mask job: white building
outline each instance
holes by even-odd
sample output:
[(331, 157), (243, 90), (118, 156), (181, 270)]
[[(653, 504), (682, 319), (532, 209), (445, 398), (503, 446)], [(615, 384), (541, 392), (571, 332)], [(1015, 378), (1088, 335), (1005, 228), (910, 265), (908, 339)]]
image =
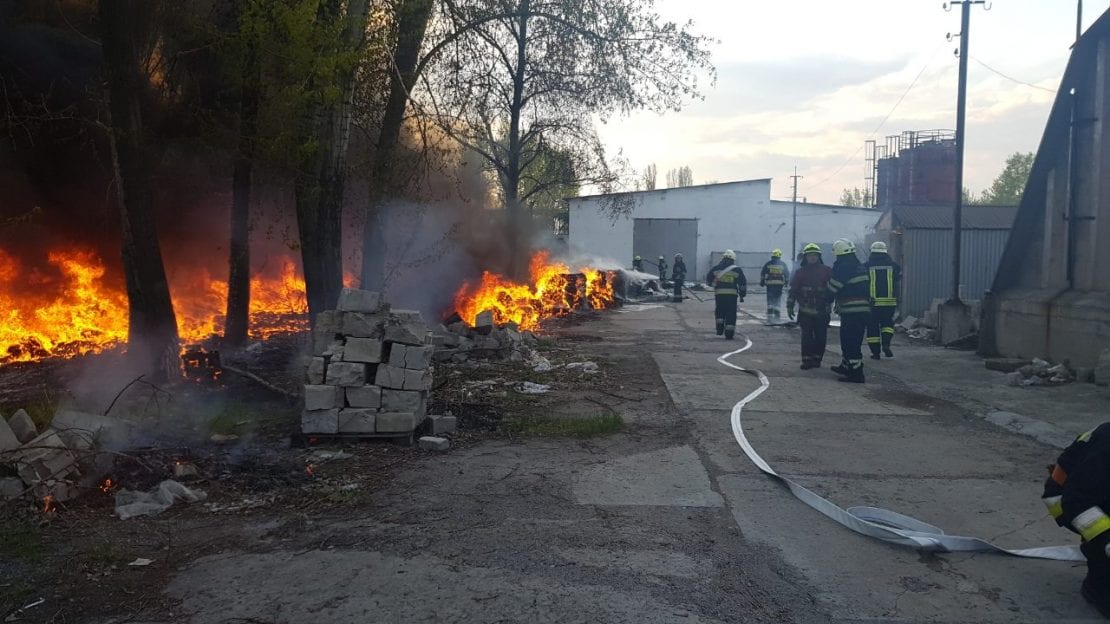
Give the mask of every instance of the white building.
[[(631, 193), (632, 212), (615, 216), (606, 208), (612, 204), (613, 195), (600, 195), (569, 198), (569, 242), (572, 251), (604, 258), (614, 258), (627, 268), (635, 255), (643, 256), (646, 271), (654, 272), (654, 260), (662, 254), (670, 265), (674, 253), (683, 253), (687, 265), (689, 281), (701, 280), (726, 248), (737, 252), (737, 264), (744, 269), (749, 282), (758, 281), (759, 270), (775, 248), (782, 249), (786, 261), (798, 252), (790, 252), (793, 224), (793, 202), (770, 199), (770, 178)], [(814, 241), (825, 250), (826, 263), (831, 263), (831, 241), (846, 237), (861, 246), (882, 214), (876, 210), (799, 202), (797, 206), (797, 248)]]

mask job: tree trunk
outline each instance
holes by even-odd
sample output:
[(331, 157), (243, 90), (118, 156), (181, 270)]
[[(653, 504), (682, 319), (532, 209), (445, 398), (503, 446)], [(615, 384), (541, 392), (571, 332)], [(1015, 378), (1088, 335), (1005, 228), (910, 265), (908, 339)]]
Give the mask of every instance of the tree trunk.
[(233, 201), (231, 215), (227, 309), (225, 320), (224, 343), (230, 347), (240, 347), (246, 342), (249, 328), (250, 284), (250, 261), (249, 224), (252, 178), (257, 132), (257, 120), (260, 98), (259, 69), (253, 43), (248, 45), (240, 103), (239, 122), (239, 142), (233, 170)]
[[(315, 149), (305, 161), (295, 183), (296, 206), (310, 318), (314, 319), (320, 312), (335, 308), (342, 285), (341, 220), (356, 72), (353, 66), (342, 71), (336, 81), (340, 96), (336, 101), (323, 101), (312, 107), (306, 116), (306, 137), (313, 141)], [(339, 50), (354, 52), (361, 49), (365, 40), (369, 0), (351, 0), (347, 3), (346, 24)], [(329, 0), (320, 7), (324, 15), (337, 13), (339, 3)]]
[(361, 278), (363, 289), (384, 291), (385, 246), (383, 210), (385, 202), (396, 189), (393, 183), (397, 176), (394, 170), (396, 149), (399, 143), (406, 108), (417, 78), (416, 71), (420, 51), (434, 5), (433, 0), (406, 0), (398, 7), (398, 33), (394, 51), (389, 94), (383, 116), (377, 145), (375, 162), (371, 172), (368, 208), (364, 231)]
[(530, 9), (530, 0), (521, 0), (518, 21), (519, 26), (517, 36), (517, 63), (513, 79), (513, 99), (510, 106), (509, 149), (507, 166), (502, 178), (509, 230), (510, 271), (513, 277), (522, 278), (528, 264), (520, 257), (523, 250), (521, 239), (525, 234), (519, 197), (523, 145), (521, 139), (521, 122), (523, 103), (523, 93), (526, 75), (528, 22)]
[(151, 201), (146, 168), (148, 161), (144, 150), (141, 108), (141, 95), (145, 85), (140, 69), (141, 36), (136, 25), (142, 23), (144, 12), (150, 10), (149, 0), (101, 0), (99, 5), (104, 63), (107, 72), (111, 123), (111, 148), (117, 195), (121, 216), (122, 258), (129, 304), (128, 355), (154, 378), (163, 380), (177, 374), (180, 369), (179, 344), (175, 316), (154, 223), (151, 214)]

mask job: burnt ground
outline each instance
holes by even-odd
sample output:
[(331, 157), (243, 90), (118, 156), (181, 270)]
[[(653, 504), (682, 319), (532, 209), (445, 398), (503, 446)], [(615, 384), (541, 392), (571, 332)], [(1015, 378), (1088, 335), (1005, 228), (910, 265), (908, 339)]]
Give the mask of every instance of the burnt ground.
[[(723, 543), (732, 554), (745, 549), (735, 528), (712, 502), (665, 508), (637, 507), (614, 511), (603, 506), (574, 505), (561, 482), (605, 458), (682, 445), (690, 433), (677, 425), (676, 413), (647, 346), (622, 344), (617, 350), (587, 324), (562, 321), (541, 340), (538, 350), (556, 364), (591, 361), (599, 365), (596, 373), (562, 369), (540, 374), (519, 363), (477, 361), (437, 367), (432, 412), (456, 414), (461, 427), (444, 456), (381, 441), (293, 448), (288, 434), (298, 426), (297, 405), (245, 378), (227, 375), (216, 385), (183, 384), (157, 388), (137, 384), (112, 411), (155, 421), (147, 447), (118, 450), (108, 493), (91, 486), (86, 494), (48, 514), (27, 501), (0, 507), (0, 613), (22, 622), (181, 621), (183, 611), (196, 612), (194, 591), (172, 580), (186, 570), (221, 564), (230, 553), (250, 558), (256, 575), (295, 585), (287, 559), (337, 569), (360, 569), (368, 559), (388, 569), (428, 556), (454, 564), (429, 571), (436, 583), (471, 583), (477, 573), (489, 595), (459, 608), (472, 615), (494, 607), (520, 614), (520, 605), (501, 604), (517, 581), (503, 574), (564, 576), (568, 590), (581, 581), (601, 588), (639, 582), (652, 590), (643, 595), (582, 598), (583, 613), (623, 613), (619, 601), (686, 603), (693, 621), (743, 614), (755, 621), (777, 621), (789, 611), (751, 595), (727, 606), (719, 600), (734, 587), (756, 584), (739, 564), (720, 561)], [(0, 411), (27, 406), (42, 421), (56, 405), (80, 398), (80, 391), (61, 397), (48, 388), (70, 387), (110, 355), (86, 360), (0, 368)], [(119, 487), (144, 490), (171, 476), (175, 461), (194, 463), (201, 474), (185, 483), (208, 494), (206, 502), (174, 506), (158, 516), (121, 521), (113, 515), (113, 495)], [(283, 388), (295, 388), (299, 371), (298, 344), (278, 342), (226, 359)], [(302, 621), (300, 617), (327, 620), (328, 607), (307, 600), (301, 616), (257, 613), (273, 601), (261, 587), (257, 599), (197, 616), (196, 621)], [(705, 557), (723, 568), (710, 582), (714, 589), (689, 601), (681, 581), (702, 576)], [(650, 546), (617, 575), (603, 560), (619, 555), (622, 543)], [(559, 548), (540, 553), (533, 530), (537, 524), (558, 535)], [(551, 386), (546, 394), (521, 393), (524, 381)], [(103, 402), (126, 377), (119, 377), (101, 396)], [(239, 437), (223, 443), (212, 442), (211, 434)], [(482, 572), (460, 573), (460, 568), (479, 564)], [(332, 619), (345, 620), (349, 613), (331, 612)], [(128, 565), (139, 559), (153, 560), (145, 566)], [(328, 460), (334, 450), (350, 456)]]

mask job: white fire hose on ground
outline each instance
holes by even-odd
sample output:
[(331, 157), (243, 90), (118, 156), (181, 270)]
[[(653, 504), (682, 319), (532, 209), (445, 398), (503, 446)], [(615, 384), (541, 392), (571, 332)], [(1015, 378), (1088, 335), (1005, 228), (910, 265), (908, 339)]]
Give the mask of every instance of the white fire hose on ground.
[(871, 507), (852, 507), (844, 509), (790, 479), (778, 474), (754, 449), (744, 433), (742, 422), (742, 409), (770, 387), (769, 379), (760, 371), (747, 369), (731, 363), (727, 359), (749, 349), (753, 343), (747, 336), (741, 335), (745, 342), (744, 346), (717, 357), (718, 362), (737, 371), (756, 377), (761, 386), (734, 405), (731, 412), (731, 424), (735, 438), (746, 455), (761, 471), (784, 484), (799, 500), (833, 520), (859, 534), (930, 553), (955, 552), (996, 552), (1020, 557), (1067, 561), (1086, 561), (1078, 546), (1058, 546), (1017, 549), (1006, 549), (979, 538), (948, 535), (938, 528), (913, 518), (886, 509)]

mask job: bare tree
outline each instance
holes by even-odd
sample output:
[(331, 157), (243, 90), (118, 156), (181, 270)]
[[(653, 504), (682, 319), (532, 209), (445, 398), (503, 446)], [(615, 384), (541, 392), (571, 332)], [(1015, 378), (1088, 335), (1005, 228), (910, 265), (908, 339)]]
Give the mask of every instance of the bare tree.
[(688, 166), (683, 166), (676, 169), (672, 169), (667, 172), (667, 182), (668, 188), (679, 188), (693, 186), (694, 184), (692, 169)]
[(151, 54), (153, 42), (152, 30), (158, 3), (150, 0), (100, 0), (99, 11), (102, 31), (101, 42), (108, 81), (108, 95), (111, 124), (110, 138), (117, 197), (121, 214), (122, 256), (129, 306), (129, 355), (154, 377), (165, 379), (178, 369), (178, 337), (176, 321), (156, 230), (151, 214), (151, 196), (148, 178), (149, 159), (144, 141), (142, 98), (147, 86), (141, 67)]
[(644, 169), (642, 177), (642, 182), (643, 190), (651, 191), (656, 189), (657, 181), (657, 166), (653, 163)]

